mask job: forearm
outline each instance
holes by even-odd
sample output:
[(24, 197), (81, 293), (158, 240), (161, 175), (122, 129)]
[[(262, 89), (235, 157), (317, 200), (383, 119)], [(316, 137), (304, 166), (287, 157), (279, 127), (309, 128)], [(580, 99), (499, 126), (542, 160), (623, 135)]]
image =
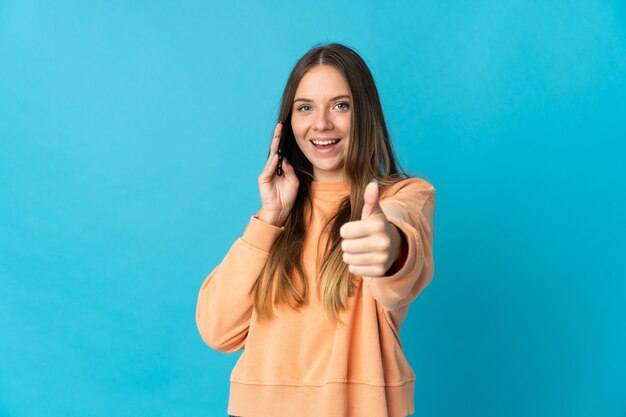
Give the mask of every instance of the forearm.
[[(432, 247), (433, 240), (432, 223), (434, 208), (434, 189), (428, 190), (428, 198), (422, 203), (407, 198), (408, 204), (399, 198), (391, 204), (384, 205), (383, 209), (390, 223), (399, 231), (401, 238), (400, 252), (397, 259), (384, 276), (380, 277), (363, 277), (364, 283), (372, 295), (376, 299), (389, 310), (394, 310), (411, 302), (432, 280), (434, 273), (434, 265)], [(419, 204), (419, 209), (415, 209), (415, 204)]]
[(266, 224), (255, 218), (251, 218), (242, 237), (238, 238), (222, 261), (209, 275), (202, 284), (198, 297), (196, 316), (198, 329), (204, 341), (213, 348), (222, 351), (234, 351), (243, 347), (251, 318), (253, 302), (251, 291), (257, 279), (263, 270), (269, 256), (269, 251), (274, 241), (283, 229)]

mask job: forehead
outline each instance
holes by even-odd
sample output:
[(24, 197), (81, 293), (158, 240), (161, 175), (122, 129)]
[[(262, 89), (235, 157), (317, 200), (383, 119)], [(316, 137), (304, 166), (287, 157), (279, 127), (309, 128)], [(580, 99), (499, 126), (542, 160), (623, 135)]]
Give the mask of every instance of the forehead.
[(312, 68), (304, 74), (299, 83), (296, 90), (296, 98), (324, 99), (333, 97), (342, 94), (350, 94), (349, 86), (343, 74), (333, 66), (329, 65), (319, 65)]

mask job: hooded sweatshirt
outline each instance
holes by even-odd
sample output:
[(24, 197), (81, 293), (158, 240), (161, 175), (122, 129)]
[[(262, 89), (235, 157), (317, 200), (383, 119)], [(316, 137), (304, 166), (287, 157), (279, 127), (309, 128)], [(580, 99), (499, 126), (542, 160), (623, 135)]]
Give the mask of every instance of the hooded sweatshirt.
[[(380, 195), (380, 205), (389, 222), (398, 229), (402, 238), (402, 249), (399, 257), (385, 277), (356, 277), (355, 292), (348, 299), (348, 308), (339, 314), (344, 325), (331, 323), (319, 302), (317, 280), (322, 254), (317, 252), (317, 242), (325, 222), (337, 209), (342, 199), (350, 194), (350, 184), (345, 182), (311, 182), (312, 217), (306, 228), (302, 257), (302, 261), (309, 289), (307, 304), (296, 311), (287, 305), (275, 307), (275, 316), (272, 320), (257, 321), (251, 290), (266, 263), (273, 243), (285, 228), (263, 222), (254, 215), (222, 260), (205, 279), (199, 291), (196, 320), (201, 337), (207, 345), (221, 352), (243, 351), (231, 373), (228, 414), (245, 417), (403, 417), (414, 413), (414, 382), (416, 377), (404, 354), (399, 332), (410, 304), (430, 282), (435, 274), (432, 249), (435, 188), (426, 181), (418, 178), (407, 178), (389, 187)], [(327, 228), (322, 239), (327, 239)], [(325, 246), (322, 240), (320, 252)]]

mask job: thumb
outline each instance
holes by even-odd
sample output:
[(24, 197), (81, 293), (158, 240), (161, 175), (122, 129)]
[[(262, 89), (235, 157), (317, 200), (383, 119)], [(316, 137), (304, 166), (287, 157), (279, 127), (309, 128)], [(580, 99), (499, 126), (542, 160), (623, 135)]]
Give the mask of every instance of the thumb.
[(366, 187), (364, 191), (364, 203), (361, 218), (363, 220), (369, 217), (383, 212), (380, 206), (379, 201), (379, 190), (378, 183), (376, 180), (372, 180)]

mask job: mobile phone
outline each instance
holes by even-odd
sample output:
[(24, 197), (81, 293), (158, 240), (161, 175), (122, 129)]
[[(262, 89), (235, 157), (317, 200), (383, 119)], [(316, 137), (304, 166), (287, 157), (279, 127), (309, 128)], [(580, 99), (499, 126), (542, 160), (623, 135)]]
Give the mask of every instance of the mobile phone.
[(277, 150), (278, 158), (278, 162), (276, 171), (276, 175), (282, 176), (284, 172), (282, 168), (283, 157), (287, 154), (287, 132), (290, 127), (288, 121), (285, 121), (281, 129), (281, 136), (279, 141), (278, 152)]

